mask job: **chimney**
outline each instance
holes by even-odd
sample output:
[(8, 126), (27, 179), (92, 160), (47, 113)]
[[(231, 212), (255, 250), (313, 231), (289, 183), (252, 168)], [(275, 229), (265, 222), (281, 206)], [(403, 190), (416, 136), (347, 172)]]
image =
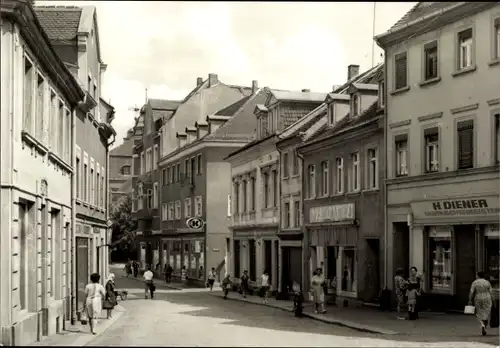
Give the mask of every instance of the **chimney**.
[(209, 87), (211, 87), (217, 84), (218, 82), (218, 78), (217, 74), (211, 73), (209, 73), (209, 78), (208, 76), (209, 82)]
[(356, 65), (352, 64), (348, 66), (348, 80), (350, 80), (355, 77), (359, 75), (359, 65)]
[(305, 92), (310, 92), (310, 89), (303, 89), (300, 91)]
[(258, 89), (258, 82), (257, 80), (253, 80), (252, 83), (252, 94), (256, 93)]
[(197, 77), (197, 80), (196, 85), (199, 86), (203, 83), (203, 78), (201, 77)]

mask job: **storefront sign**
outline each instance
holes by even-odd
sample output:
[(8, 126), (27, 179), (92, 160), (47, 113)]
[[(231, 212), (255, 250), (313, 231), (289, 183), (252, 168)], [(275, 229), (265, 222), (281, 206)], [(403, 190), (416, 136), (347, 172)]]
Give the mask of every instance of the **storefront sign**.
[(354, 203), (348, 203), (344, 204), (340, 204), (325, 206), (316, 207), (310, 208), (310, 216), (309, 221), (310, 223), (327, 222), (336, 222), (354, 220), (355, 214), (355, 207)]
[(204, 227), (205, 223), (203, 219), (197, 217), (193, 217), (186, 220), (186, 224), (188, 228), (197, 230), (201, 230)]
[(498, 197), (482, 197), (480, 198), (469, 198), (453, 199), (419, 202), (415, 202), (411, 204), (414, 215), (416, 219), (428, 218), (459, 217), (471, 217), (478, 216), (489, 217), (487, 216), (497, 217), (500, 212)]

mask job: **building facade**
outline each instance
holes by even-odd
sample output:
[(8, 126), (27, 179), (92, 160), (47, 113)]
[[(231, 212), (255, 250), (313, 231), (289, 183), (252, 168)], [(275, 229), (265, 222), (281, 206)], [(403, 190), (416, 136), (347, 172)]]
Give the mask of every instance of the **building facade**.
[(1, 2), (2, 33), (1, 44), (1, 63), (2, 89), (1, 93), (0, 148), (1, 215), (0, 270), (2, 280), (0, 294), (0, 310), (1, 343), (5, 345), (23, 345), (35, 342), (62, 329), (65, 321), (70, 317), (72, 278), (72, 205), (72, 187), (75, 178), (72, 157), (74, 146), (76, 111), (84, 98), (84, 92), (77, 81), (55, 52), (40, 27), (31, 2), (11, 0)]
[(485, 270), (491, 278), (493, 287), (498, 288), (499, 212), (499, 168), (500, 60), (500, 7), (498, 3), (430, 3), (420, 2), (390, 30), (376, 38), (377, 42), (385, 51), (386, 77), (386, 91), (387, 207), (386, 216), (388, 271), (387, 282), (391, 288), (394, 269), (402, 267), (416, 266), (422, 276), (424, 290), (429, 298), (429, 305), (438, 308), (462, 308), (468, 301), (469, 288), (478, 270)]
[[(292, 284), (294, 280), (301, 284), (303, 289), (308, 288), (311, 274), (309, 261), (308, 240), (304, 238), (302, 204), (303, 198), (302, 181), (302, 160), (297, 152), (297, 148), (322, 131), (329, 124), (339, 120), (330, 120), (331, 113), (328, 113), (327, 102), (330, 103), (328, 96), (326, 101), (307, 115), (303, 117), (279, 134), (279, 140), (276, 145), (279, 152), (281, 167), (281, 174), (280, 189), (282, 213), (279, 233), (281, 253), (280, 266), (282, 275), (281, 280), (282, 284)], [(333, 87), (333, 94), (344, 94), (352, 83), (366, 83), (374, 80), (374, 75), (380, 71), (380, 65), (360, 74), (358, 65), (348, 65), (347, 82), (343, 85)], [(348, 105), (349, 95), (345, 94), (339, 101)], [(302, 279), (302, 284), (297, 280)]]
[(384, 229), (383, 170), (384, 164), (382, 111), (378, 102), (378, 83), (377, 78), (382, 76), (382, 66), (378, 66), (370, 75), (372, 83), (351, 83), (344, 94), (330, 93), (326, 99), (327, 115), (327, 123), (322, 131), (297, 149), (303, 160), (304, 229), (310, 253), (308, 276), (317, 268), (322, 268), (327, 279), (328, 293), (334, 295), (338, 302), (356, 305), (360, 302), (372, 302), (377, 299), (380, 291), (381, 270), (383, 266), (382, 252), (384, 247), (383, 233)]
[[(247, 145), (229, 155), (226, 160), (231, 164), (232, 189), (231, 202), (232, 217), (230, 227), (232, 231), (231, 266), (231, 272), (236, 277), (240, 277), (244, 270), (248, 270), (251, 281), (257, 281), (266, 270), (270, 277), (273, 291), (281, 292), (285, 290), (280, 287), (283, 270), (280, 266), (282, 258), (278, 235), (280, 220), (280, 168), (279, 153), (276, 146), (278, 139), (277, 134), (288, 127), (320, 105), (326, 95), (321, 93), (312, 93), (307, 90), (296, 92), (266, 89), (267, 93), (265, 103), (255, 105), (254, 116), (257, 120), (256, 139)], [(295, 245), (296, 241), (291, 238), (289, 245)], [(286, 254), (288, 258), (298, 256), (295, 254)], [(303, 280), (299, 278), (295, 280), (300, 284)], [(303, 259), (299, 254), (299, 260)], [(297, 276), (301, 276), (300, 271)]]

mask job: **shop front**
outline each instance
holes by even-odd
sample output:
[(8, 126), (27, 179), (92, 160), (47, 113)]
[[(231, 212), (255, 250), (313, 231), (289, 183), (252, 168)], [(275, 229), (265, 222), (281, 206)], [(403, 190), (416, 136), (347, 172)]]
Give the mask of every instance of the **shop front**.
[(166, 266), (169, 265), (173, 268), (173, 276), (179, 278), (181, 277), (182, 269), (185, 268), (188, 280), (205, 281), (205, 271), (206, 267), (205, 262), (205, 233), (191, 233), (193, 234), (180, 235), (176, 237), (164, 237), (159, 246), (158, 257), (163, 273)]
[(499, 199), (498, 195), (462, 197), (411, 202), (411, 212), (408, 217), (409, 231), (409, 253), (410, 265), (417, 267), (422, 275), (424, 291), (428, 294), (425, 304), (434, 309), (462, 309), (467, 304), (470, 285), (475, 279), (477, 271), (485, 271), (492, 280), (492, 284), (498, 291), (499, 249)]

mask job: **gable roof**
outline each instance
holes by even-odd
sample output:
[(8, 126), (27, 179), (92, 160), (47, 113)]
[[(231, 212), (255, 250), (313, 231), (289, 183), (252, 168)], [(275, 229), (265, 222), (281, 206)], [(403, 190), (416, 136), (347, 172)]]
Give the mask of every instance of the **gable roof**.
[(133, 156), (133, 152), (134, 142), (131, 138), (127, 140), (123, 140), (125, 141), (120, 145), (110, 150), (109, 154), (111, 157), (114, 156), (126, 156), (131, 157)]
[(248, 96), (244, 97), (232, 104), (223, 109), (216, 112), (215, 115), (224, 116), (233, 116), (249, 99), (253, 96)]
[(37, 16), (41, 24), (51, 41), (62, 43), (69, 43), (76, 40), (79, 29), (80, 21), (82, 13), (82, 8), (75, 6), (35, 6), (34, 8)]
[(178, 107), (182, 102), (182, 101), (173, 100), (153, 99), (148, 99), (148, 103), (149, 103), (152, 109), (161, 110), (168, 110), (172, 111), (177, 109)]

